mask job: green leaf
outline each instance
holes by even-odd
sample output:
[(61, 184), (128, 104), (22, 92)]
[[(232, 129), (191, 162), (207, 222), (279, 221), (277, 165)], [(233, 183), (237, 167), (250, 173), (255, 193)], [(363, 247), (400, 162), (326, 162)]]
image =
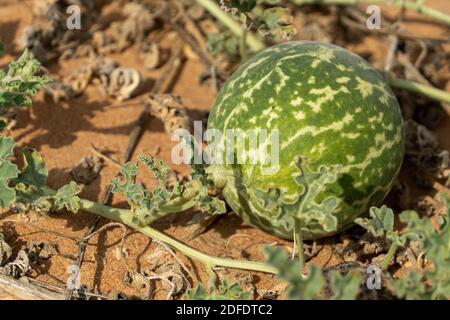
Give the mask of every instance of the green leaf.
[(80, 208), (80, 198), (76, 195), (81, 192), (81, 187), (77, 185), (73, 180), (69, 184), (65, 185), (57, 190), (56, 194), (54, 197), (54, 204), (58, 210), (65, 208), (73, 213), (77, 213)]
[(294, 27), (290, 21), (291, 17), (291, 11), (287, 8), (275, 7), (277, 8), (273, 8), (265, 9), (259, 18), (260, 22), (259, 30), (266, 32), (271, 32), (275, 30), (279, 30), (286, 33), (291, 36), (294, 32)]
[[(442, 222), (440, 226), (440, 230), (435, 230), (431, 221), (428, 217), (420, 218), (416, 212), (412, 211), (407, 211), (400, 214), (400, 220), (407, 225), (407, 230), (404, 235), (410, 239), (414, 239), (418, 240), (426, 256), (432, 263), (432, 269), (426, 269), (422, 275), (412, 270), (407, 276), (394, 281), (393, 286), (398, 296), (410, 299), (450, 299), (450, 223), (448, 223), (449, 216), (447, 215), (442, 217)], [(448, 201), (444, 195), (442, 199), (447, 206), (447, 211), (449, 210)]]
[(402, 234), (413, 240), (418, 240), (423, 243), (431, 238), (435, 235), (435, 231), (432, 224), (430, 219), (427, 218), (421, 219), (417, 213), (417, 212), (410, 210), (400, 213), (400, 221), (407, 225), (407, 230)]
[(350, 272), (343, 276), (339, 271), (333, 271), (330, 275), (330, 284), (332, 288), (334, 294), (332, 300), (355, 300), (360, 290), (360, 286), (363, 276), (360, 272)]
[[(384, 205), (380, 208), (374, 207), (369, 208), (369, 218), (357, 218), (353, 221), (359, 225), (368, 230), (373, 236), (378, 237), (385, 237), (400, 246), (404, 246), (408, 239), (415, 239), (416, 237), (409, 233), (404, 233), (400, 235), (398, 231), (394, 230), (394, 215), (393, 210)], [(406, 210), (401, 214), (408, 214)]]
[(324, 278), (320, 268), (314, 265), (311, 266), (306, 277), (302, 277), (301, 273), (299, 261), (290, 259), (286, 253), (280, 248), (267, 246), (265, 250), (267, 258), (267, 263), (275, 267), (278, 271), (277, 277), (288, 282), (289, 286), (287, 293), (287, 299), (299, 299), (303, 300), (308, 299), (314, 299), (318, 298), (325, 284)]
[(171, 170), (170, 169), (162, 160), (158, 162), (152, 157), (147, 155), (138, 155), (138, 160), (142, 162), (153, 174), (158, 181), (160, 182), (161, 186), (165, 186), (166, 180)]
[(240, 286), (238, 282), (229, 282), (225, 278), (220, 284), (218, 288), (214, 288), (211, 292), (208, 292), (205, 287), (201, 284), (194, 288), (188, 289), (183, 298), (189, 300), (250, 300), (251, 296), (250, 292), (246, 291)]
[(48, 173), (45, 163), (41, 155), (35, 150), (30, 148), (22, 149), (22, 153), (24, 161), (24, 166), (15, 183), (22, 183), (40, 188), (44, 187), (47, 183)]
[(273, 188), (266, 191), (260, 190), (255, 190), (255, 196), (264, 208), (273, 212), (277, 211), (291, 216), (295, 219), (300, 219), (300, 226), (307, 226), (312, 224), (319, 225), (327, 232), (334, 232), (337, 228), (337, 219), (334, 214), (334, 210), (338, 207), (341, 200), (338, 197), (330, 195), (322, 199), (318, 199), (319, 194), (324, 194), (324, 190), (331, 184), (335, 183), (341, 175), (340, 166), (320, 166), (317, 172), (310, 169), (310, 164), (307, 159), (297, 158), (297, 165), (302, 172), (294, 178), (301, 187), (302, 192), (295, 201), (285, 201), (283, 197), (283, 192), (277, 188)]
[(388, 232), (392, 232), (394, 225), (394, 215), (393, 210), (384, 205), (380, 208), (374, 207), (369, 208), (369, 214), (370, 218), (359, 218), (355, 219), (355, 223), (359, 224), (361, 226), (366, 229), (376, 237), (380, 237), (384, 236)]
[(282, 192), (277, 188), (272, 188), (265, 192), (263, 191), (258, 189), (255, 191), (255, 195), (261, 203), (266, 210), (274, 212), (283, 206), (284, 204), (282, 197)]
[(123, 193), (127, 201), (133, 210), (137, 210), (139, 208), (151, 208), (150, 193), (146, 190), (140, 185), (135, 183), (135, 177), (137, 176), (138, 170), (138, 166), (130, 161), (122, 166), (120, 170), (120, 174), (122, 175), (123, 179), (117, 178), (113, 179), (110, 184), (111, 184), (113, 193), (117, 193), (119, 192)]
[(77, 212), (80, 207), (80, 200), (77, 195), (80, 191), (80, 188), (74, 181), (60, 188), (56, 193), (46, 185), (47, 183), (48, 170), (40, 154), (35, 150), (29, 148), (22, 150), (22, 154), (24, 161), (24, 165), (21, 171), (6, 158), (12, 155), (15, 142), (10, 138), (0, 137), (0, 205), (4, 208), (8, 207), (13, 201), (16, 208), (21, 211), (36, 210), (42, 213), (47, 213), (53, 209), (61, 210), (64, 207), (73, 212)]
[(198, 286), (193, 288), (189, 288), (183, 296), (183, 299), (188, 300), (215, 300), (211, 298), (211, 297), (203, 284), (199, 284)]
[(158, 207), (158, 206), (163, 204), (171, 198), (171, 194), (167, 189), (166, 182), (169, 174), (172, 170), (162, 160), (158, 162), (152, 157), (147, 155), (139, 155), (138, 160), (144, 164), (153, 174), (159, 182), (160, 186), (159, 188), (154, 188), (151, 194), (151, 198), (154, 207)]
[(430, 295), (424, 283), (421, 275), (417, 272), (409, 272), (406, 276), (392, 282), (392, 285), (396, 295), (400, 298), (405, 298), (409, 300), (426, 300), (430, 299)]
[(31, 105), (31, 101), (30, 96), (34, 96), (38, 90), (44, 87), (51, 79), (47, 76), (41, 76), (37, 75), (40, 70), (40, 64), (35, 58), (34, 60), (28, 50), (25, 50), (23, 54), (15, 61), (11, 62), (7, 72), (0, 72), (0, 114), (5, 113), (9, 107), (27, 106)]
[(52, 206), (51, 201), (52, 193), (46, 186), (48, 174), (48, 171), (42, 157), (35, 149), (26, 148), (21, 151), (24, 161), (24, 165), (17, 178), (12, 181), (16, 192), (16, 204), (21, 204), (18, 208), (24, 211), (34, 209), (44, 213), (49, 212)]
[(199, 147), (195, 137), (189, 134), (187, 134), (182, 136), (183, 143), (185, 144), (188, 149), (189, 153), (189, 163), (192, 169), (191, 174), (192, 179), (200, 182), (203, 186), (207, 187), (209, 186), (213, 187), (213, 182), (210, 178), (206, 171), (207, 165), (202, 161), (198, 161), (204, 159), (204, 155), (202, 150)]
[(12, 155), (13, 155), (13, 147), (14, 149), (16, 142), (15, 144), (14, 140), (8, 137), (2, 137), (4, 136), (0, 137), (0, 159), (5, 160), (6, 160), (6, 158)]
[(219, 214), (225, 212), (225, 204), (221, 200), (208, 196), (208, 188), (200, 184), (196, 183), (198, 178), (203, 181), (208, 181), (208, 177), (204, 171), (203, 166), (196, 166), (203, 171), (198, 173), (193, 182), (183, 185), (177, 183), (170, 191), (166, 188), (168, 174), (171, 170), (163, 161), (157, 162), (152, 157), (141, 155), (138, 158), (155, 176), (159, 181), (161, 186), (158, 188), (154, 188), (152, 192), (148, 191), (141, 185), (135, 183), (135, 179), (138, 173), (138, 166), (131, 162), (124, 164), (120, 170), (121, 177), (117, 177), (111, 181), (112, 192), (117, 193), (123, 193), (134, 214), (134, 218), (143, 225), (147, 225), (156, 219), (170, 213), (187, 210), (196, 204), (200, 205), (202, 209), (214, 214)]
[(226, 213), (226, 207), (225, 202), (216, 197), (206, 196), (199, 196), (197, 199), (197, 203), (202, 211), (207, 212), (212, 215), (218, 215)]
[(198, 181), (200, 186), (199, 194), (194, 200), (201, 210), (213, 215), (217, 215), (226, 213), (226, 207), (225, 202), (221, 200), (217, 197), (209, 196), (208, 191), (209, 187), (213, 187), (215, 185), (206, 170), (206, 166), (203, 162), (199, 164), (195, 163), (195, 159), (203, 159), (203, 155), (199, 149), (196, 142), (195, 138), (191, 135), (187, 135), (182, 138), (184, 142), (190, 149), (190, 153), (191, 157), (190, 162), (192, 170), (191, 172), (192, 180)]
[(8, 208), (12, 202), (16, 200), (16, 194), (14, 190), (9, 185), (10, 180), (17, 178), (19, 172), (18, 167), (6, 159), (13, 154), (13, 149), (16, 143), (10, 138), (0, 137), (0, 208)]
[(335, 183), (341, 175), (339, 166), (320, 166), (317, 172), (313, 171), (309, 168), (310, 165), (306, 159), (299, 158), (297, 164), (301, 171), (301, 175), (296, 177), (297, 183), (302, 186), (303, 192), (299, 197), (295, 205), (289, 209), (291, 215), (300, 220), (302, 225), (309, 225), (316, 221), (326, 231), (331, 232), (337, 230), (337, 220), (333, 213), (334, 209), (337, 208), (341, 200), (334, 196), (329, 196), (317, 203), (317, 197), (331, 184)]

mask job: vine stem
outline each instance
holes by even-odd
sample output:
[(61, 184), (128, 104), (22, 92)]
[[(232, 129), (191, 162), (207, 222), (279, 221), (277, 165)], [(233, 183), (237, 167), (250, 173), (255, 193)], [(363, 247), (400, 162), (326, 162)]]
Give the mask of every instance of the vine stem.
[(239, 42), (239, 49), (240, 55), (242, 60), (245, 61), (249, 58), (246, 45), (246, 40), (248, 32), (245, 28)]
[(295, 227), (294, 225), (295, 231), (295, 239), (297, 246), (298, 256), (300, 267), (300, 272), (303, 273), (303, 271), (305, 264), (304, 252), (303, 235), (301, 229), (300, 219), (296, 218), (298, 219), (295, 219)]
[(382, 266), (381, 265), (382, 270), (387, 270), (390, 265), (393, 258), (398, 248), (398, 244), (394, 242), (393, 242), (390, 247), (383, 261)]
[[(240, 38), (244, 35), (244, 31), (241, 25), (238, 23), (220, 7), (217, 3), (212, 0), (196, 0), (197, 3), (203, 7), (221, 22), (235, 35)], [(247, 32), (245, 41), (250, 48), (255, 52), (261, 51), (265, 48), (265, 44), (255, 35), (249, 32)]]
[(262, 262), (236, 260), (216, 257), (201, 252), (149, 226), (142, 226), (134, 222), (132, 210), (114, 208), (84, 199), (80, 199), (80, 206), (82, 210), (116, 221), (120, 222), (152, 238), (165, 243), (174, 249), (179, 251), (185, 255), (212, 268), (217, 267), (223, 267), (237, 269), (248, 270), (267, 273), (276, 274), (277, 272), (276, 268)]
[[(334, 4), (339, 5), (363, 3), (375, 3), (394, 4), (423, 13), (450, 24), (450, 16), (444, 14), (436, 10), (420, 4), (405, 0), (319, 0), (290, 0), (295, 4), (299, 5), (306, 4)], [(391, 86), (417, 93), (442, 102), (450, 103), (450, 93), (439, 89), (412, 81), (389, 76), (388, 81)], [(211, 0), (195, 0), (225, 25), (229, 28), (232, 33), (241, 38), (244, 32), (243, 28), (215, 3)], [(254, 52), (262, 50), (266, 47), (262, 40), (254, 36), (255, 35), (247, 31), (246, 42)]]
[(433, 87), (421, 84), (417, 82), (401, 79), (395, 77), (389, 76), (388, 81), (391, 86), (407, 90), (413, 92), (418, 93), (424, 96), (437, 100), (448, 103), (450, 103), (450, 93)]
[(214, 269), (211, 265), (205, 264), (205, 267), (207, 272), (209, 276), (208, 287), (210, 291), (217, 287), (218, 277)]
[(401, 8), (405, 8), (411, 10), (427, 15), (437, 20), (446, 24), (450, 25), (450, 16), (442, 12), (432, 8), (423, 4), (418, 1), (402, 0), (292, 0), (290, 1), (297, 5), (316, 4), (341, 5), (364, 4), (378, 4), (395, 5)]

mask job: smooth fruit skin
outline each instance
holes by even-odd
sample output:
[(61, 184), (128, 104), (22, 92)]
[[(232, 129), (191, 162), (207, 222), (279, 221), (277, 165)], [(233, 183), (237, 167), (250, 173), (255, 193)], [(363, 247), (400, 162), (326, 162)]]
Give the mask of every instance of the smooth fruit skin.
[(294, 222), (293, 218), (279, 210), (264, 207), (255, 193), (257, 189), (266, 191), (276, 187), (283, 191), (283, 201), (294, 202), (304, 190), (293, 178), (301, 173), (294, 160), (299, 156), (307, 157), (315, 170), (320, 166), (341, 165), (342, 175), (337, 182), (329, 186), (316, 198), (317, 202), (329, 195), (334, 195), (342, 201), (333, 212), (339, 224), (335, 232), (324, 231), (319, 223), (301, 224), (304, 239), (316, 239), (332, 235), (352, 225), (355, 218), (366, 213), (370, 206), (379, 206), (389, 191), (400, 169), (404, 153), (404, 127), (402, 115), (396, 98), (382, 76), (361, 57), (335, 45), (306, 41), (295, 41), (277, 45), (262, 51), (243, 64), (228, 80), (221, 89), (213, 106), (208, 121), (208, 129), (219, 129), (224, 135), (227, 129), (240, 129), (245, 130), (258, 128), (279, 130), (279, 171), (272, 175), (262, 175), (262, 164), (212, 164), (210, 170), (215, 178), (222, 181), (224, 198), (234, 211), (248, 223), (283, 238), (292, 239)]

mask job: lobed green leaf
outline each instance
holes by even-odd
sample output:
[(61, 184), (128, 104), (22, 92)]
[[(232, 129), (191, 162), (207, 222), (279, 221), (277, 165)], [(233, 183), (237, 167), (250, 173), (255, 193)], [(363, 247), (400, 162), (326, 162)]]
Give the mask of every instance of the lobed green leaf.
[(23, 183), (28, 185), (32, 185), (39, 188), (45, 187), (47, 183), (48, 171), (44, 161), (42, 157), (36, 150), (30, 148), (26, 148), (22, 150), (22, 154), (24, 161), (24, 165), (15, 183)]
[(333, 210), (338, 207), (341, 200), (334, 196), (328, 196), (319, 203), (317, 200), (318, 195), (322, 193), (329, 185), (335, 183), (341, 175), (339, 166), (320, 166), (317, 172), (313, 171), (309, 168), (310, 165), (306, 159), (298, 158), (297, 165), (301, 171), (301, 175), (297, 176), (296, 180), (302, 187), (303, 192), (299, 197), (296, 204), (294, 206), (295, 210), (290, 210), (293, 216), (301, 221), (301, 225), (308, 225), (314, 221), (320, 224), (325, 231), (331, 232), (337, 230), (337, 219), (333, 214)]
[(39, 76), (40, 68), (40, 63), (32, 57), (28, 50), (25, 50), (21, 56), (17, 60), (10, 63), (7, 72), (0, 71), (0, 114), (5, 113), (10, 107), (27, 106), (31, 105), (31, 101), (30, 96), (34, 96), (38, 91), (51, 81), (48, 76)]
[(342, 275), (339, 271), (333, 271), (330, 275), (330, 284), (332, 288), (334, 294), (332, 298), (334, 300), (355, 300), (360, 291), (360, 287), (363, 277), (361, 273), (356, 271), (347, 273), (346, 275)]
[(77, 195), (81, 192), (81, 187), (72, 180), (70, 183), (58, 189), (54, 197), (54, 204), (57, 210), (60, 210), (64, 208), (76, 214), (80, 208), (80, 199)]
[(393, 286), (398, 296), (410, 299), (450, 299), (450, 226), (448, 213), (450, 209), (447, 195), (442, 195), (442, 200), (447, 207), (447, 215), (442, 216), (442, 220), (438, 230), (435, 229), (430, 219), (426, 217), (422, 218), (414, 211), (408, 211), (401, 213), (400, 220), (407, 225), (407, 230), (405, 234), (408, 238), (418, 240), (427, 257), (432, 263), (432, 268), (427, 268), (424, 272), (410, 271), (406, 277), (398, 279), (393, 282)]
[(0, 137), (0, 207), (5, 208), (9, 207), (11, 203), (15, 201), (16, 197), (15, 190), (9, 186), (9, 182), (14, 179), (18, 176), (20, 172), (17, 167), (17, 166), (10, 162), (7, 158), (13, 154), (13, 149), (16, 143), (10, 138), (4, 137)]
[(219, 284), (218, 288), (213, 288), (210, 292), (201, 284), (194, 288), (188, 289), (183, 298), (189, 300), (247, 300), (251, 298), (250, 292), (246, 291), (240, 286), (238, 282), (229, 282), (226, 278)]
[(135, 211), (140, 208), (145, 208), (150, 209), (151, 207), (150, 193), (141, 185), (135, 183), (135, 178), (138, 172), (138, 168), (136, 164), (131, 162), (128, 162), (121, 167), (120, 171), (121, 177), (114, 178), (110, 183), (111, 187), (111, 191), (114, 193), (123, 193), (125, 197), (131, 208)]
[(310, 267), (309, 271), (306, 277), (301, 277), (300, 265), (298, 261), (290, 259), (286, 253), (282, 249), (268, 246), (264, 249), (267, 257), (267, 263), (275, 267), (278, 271), (277, 277), (288, 282), (289, 286), (286, 295), (286, 299), (300, 299), (302, 300), (317, 299), (324, 287), (325, 281), (320, 268), (314, 265)]

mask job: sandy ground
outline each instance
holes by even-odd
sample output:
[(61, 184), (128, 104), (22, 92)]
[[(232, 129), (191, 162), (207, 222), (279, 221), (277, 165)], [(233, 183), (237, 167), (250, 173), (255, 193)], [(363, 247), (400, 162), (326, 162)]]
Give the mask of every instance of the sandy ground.
[[(139, 104), (119, 105), (114, 101), (103, 96), (95, 86), (89, 86), (85, 94), (67, 103), (54, 104), (43, 100), (43, 94), (38, 95), (32, 108), (21, 110), (18, 116), (18, 123), (12, 134), (19, 146), (30, 146), (42, 153), (50, 172), (49, 184), (53, 187), (57, 187), (71, 180), (69, 171), (83, 157), (90, 154), (91, 144), (111, 151), (113, 157), (120, 160), (127, 145), (130, 132), (143, 107)], [(95, 217), (82, 211), (75, 215), (65, 212), (52, 214), (49, 218), (31, 214), (32, 224), (48, 231), (44, 232), (23, 224), (6, 222), (12, 220), (22, 220), (19, 216), (8, 212), (0, 213), (0, 230), (7, 235), (15, 249), (33, 241), (49, 241), (57, 244), (61, 254), (52, 258), (40, 269), (33, 272), (37, 279), (59, 285), (64, 284), (68, 277), (68, 266), (74, 264), (78, 249), (77, 242), (48, 232), (55, 231), (73, 238), (81, 238)], [(208, 254), (239, 259), (262, 260), (261, 249), (266, 244), (280, 245), (292, 248), (292, 244), (245, 225), (238, 217), (231, 213), (221, 217), (199, 237), (187, 243)], [(97, 290), (103, 294), (118, 291), (131, 295), (139, 293), (137, 289), (127, 286), (122, 279), (128, 268), (117, 257), (117, 250), (122, 234), (121, 228), (110, 228), (90, 239), (81, 273), (81, 282), (91, 290)], [(214, 100), (214, 93), (208, 84), (200, 85), (197, 78), (203, 67), (198, 60), (190, 58), (185, 63), (173, 89), (173, 94), (180, 96), (184, 104), (199, 115), (208, 111)], [(0, 59), (0, 65), (4, 65), (13, 57), (19, 54), (12, 45), (32, 18), (28, 6), (31, 1), (11, 1), (10, 4), (2, 4), (0, 8), (0, 35), (9, 53)], [(157, 157), (170, 164), (170, 150), (173, 145), (158, 119), (150, 119), (134, 155), (159, 151)], [(141, 271), (149, 264), (148, 257), (154, 247), (150, 238), (129, 229), (125, 239), (126, 262), (132, 271)], [(117, 172), (117, 166), (106, 164), (99, 177), (83, 189), (82, 196), (91, 200), (100, 200), (107, 185)], [(143, 69), (137, 55), (137, 49), (133, 47), (121, 54), (112, 54), (112, 58), (123, 66), (138, 68), (147, 77), (156, 78), (161, 71), (147, 72)], [(190, 213), (178, 215), (171, 221), (158, 224), (159, 228), (179, 239), (183, 239)], [(322, 249), (312, 262), (324, 266), (330, 266), (343, 261), (334, 253), (332, 244), (337, 238), (322, 240)], [(377, 57), (385, 55), (388, 46), (381, 38), (369, 37), (362, 43), (349, 48), (360, 54), (367, 50)], [(87, 61), (81, 59), (59, 62), (48, 67), (54, 78), (67, 75)], [(444, 29), (437, 25), (416, 21), (408, 24), (408, 28), (424, 35), (444, 35)], [(443, 148), (450, 149), (450, 119), (447, 115), (436, 130)], [(252, 272), (255, 286), (260, 290), (272, 288), (276, 283), (272, 276)], [(208, 278), (202, 266), (178, 254), (199, 280), (204, 281)], [(230, 278), (242, 278), (250, 274), (244, 271), (224, 270), (219, 273)], [(450, 14), (449, 2), (436, 0), (426, 3)], [(139, 178), (150, 188), (155, 182), (150, 174), (143, 172)], [(125, 207), (124, 199), (115, 195), (113, 201), (114, 205)], [(173, 167), (185, 175), (188, 171), (186, 167)], [(170, 47), (172, 34), (162, 41)], [(394, 16), (399, 11), (390, 9), (387, 14)], [(417, 197), (430, 196), (418, 190)], [(413, 12), (407, 16), (418, 17)], [(105, 9), (115, 11), (114, 6)], [(102, 224), (109, 222), (103, 219)], [(164, 296), (161, 292), (158, 297)]]

